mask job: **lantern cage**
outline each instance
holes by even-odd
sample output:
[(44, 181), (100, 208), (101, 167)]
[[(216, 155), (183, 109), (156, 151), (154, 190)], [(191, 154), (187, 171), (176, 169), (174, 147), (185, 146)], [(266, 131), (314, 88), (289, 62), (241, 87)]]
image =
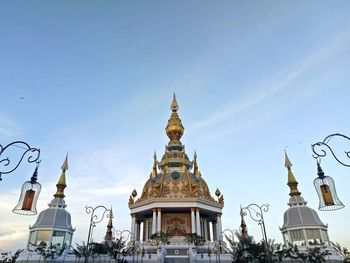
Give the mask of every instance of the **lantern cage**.
[(319, 210), (324, 211), (329, 211), (341, 209), (345, 207), (343, 203), (338, 198), (336, 190), (334, 180), (331, 178), (333, 177), (325, 176), (323, 171), (319, 163), (317, 163), (318, 175), (318, 177), (314, 179), (314, 186), (318, 194), (319, 198)]
[(37, 213), (36, 206), (37, 202), (41, 189), (41, 184), (37, 182), (38, 168), (38, 166), (37, 166), (30, 181), (26, 181), (23, 185), (21, 189), (21, 194), (18, 203), (14, 209), (11, 211), (14, 213), (22, 215), (36, 215)]

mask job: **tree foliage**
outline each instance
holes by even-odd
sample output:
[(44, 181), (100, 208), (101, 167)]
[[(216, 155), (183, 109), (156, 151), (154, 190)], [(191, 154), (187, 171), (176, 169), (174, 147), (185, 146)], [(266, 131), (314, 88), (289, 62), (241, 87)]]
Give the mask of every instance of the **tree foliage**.
[(152, 234), (151, 239), (156, 241), (157, 245), (162, 244), (160, 243), (167, 244), (169, 240), (172, 236), (171, 234), (162, 232), (161, 230), (160, 232), (159, 232)]
[(201, 236), (195, 233), (189, 233), (185, 235), (185, 242), (188, 244), (192, 244), (197, 247), (200, 246), (204, 245), (205, 239)]

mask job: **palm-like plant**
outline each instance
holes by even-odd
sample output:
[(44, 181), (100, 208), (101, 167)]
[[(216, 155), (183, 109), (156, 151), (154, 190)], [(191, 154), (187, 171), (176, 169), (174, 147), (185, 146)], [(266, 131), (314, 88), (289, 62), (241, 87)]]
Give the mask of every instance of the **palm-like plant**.
[(195, 233), (190, 233), (185, 235), (185, 242), (188, 244), (192, 244), (197, 247), (200, 246), (202, 246), (204, 244), (205, 240), (203, 237)]

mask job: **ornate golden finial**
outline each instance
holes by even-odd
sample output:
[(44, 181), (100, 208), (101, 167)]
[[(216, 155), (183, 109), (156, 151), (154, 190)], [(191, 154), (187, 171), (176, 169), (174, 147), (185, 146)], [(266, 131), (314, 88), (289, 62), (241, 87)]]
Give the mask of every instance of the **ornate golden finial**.
[(290, 192), (289, 195), (292, 196), (300, 196), (301, 194), (298, 189), (298, 182), (297, 182), (291, 169), (292, 165), (292, 164), (287, 155), (286, 150), (285, 152), (285, 167), (287, 168), (288, 172), (288, 180), (287, 184), (290, 188)]
[(199, 171), (197, 161), (197, 155), (195, 150), (194, 154), (194, 158), (193, 162), (194, 166), (194, 175), (199, 176)]
[(244, 218), (244, 212), (243, 214), (242, 204), (240, 207), (241, 224), (241, 236), (243, 240), (245, 240), (247, 236), (247, 232), (246, 225)]
[(292, 165), (292, 164), (287, 155), (286, 150), (285, 152), (285, 166), (287, 169), (291, 169)]
[(221, 193), (219, 189), (217, 188), (215, 192), (215, 194), (218, 198), (221, 194)]
[(218, 200), (220, 204), (224, 205), (224, 198), (222, 194), (219, 198), (219, 200)]
[(135, 188), (132, 192), (132, 194), (131, 194), (134, 199), (137, 195), (137, 192)]
[(166, 129), (166, 133), (169, 138), (171, 143), (177, 144), (182, 136), (184, 132), (184, 128), (177, 112), (177, 111), (179, 107), (176, 100), (175, 93), (171, 104), (172, 115), (171, 113), (171, 115), (167, 125), (165, 129)]
[(176, 99), (175, 92), (173, 95), (173, 99), (171, 105), (171, 107), (170, 107), (173, 112), (176, 112), (177, 111), (179, 107)]
[(64, 193), (64, 189), (65, 189), (67, 185), (66, 184), (66, 180), (65, 173), (67, 169), (68, 171), (68, 154), (67, 154), (61, 168), (62, 168), (62, 172), (58, 182), (56, 185), (57, 189), (56, 194), (55, 192), (54, 197), (63, 198), (65, 197)]
[(111, 206), (109, 218), (108, 226), (113, 226), (112, 219), (113, 219), (113, 215), (112, 206)]
[(243, 225), (244, 224), (245, 226), (245, 223), (243, 209), (241, 204), (240, 206), (240, 211), (241, 221), (241, 225)]
[(130, 194), (129, 199), (128, 206), (129, 204), (129, 206), (133, 204), (134, 204), (134, 199)]
[(152, 175), (153, 177), (157, 175), (157, 160), (156, 151), (154, 151), (153, 159), (154, 157), (154, 159), (152, 171)]
[(113, 237), (113, 233), (112, 231), (113, 225), (112, 221), (113, 217), (113, 213), (112, 208), (111, 206), (109, 217), (109, 222), (108, 222), (106, 234), (105, 239), (107, 241), (112, 241)]

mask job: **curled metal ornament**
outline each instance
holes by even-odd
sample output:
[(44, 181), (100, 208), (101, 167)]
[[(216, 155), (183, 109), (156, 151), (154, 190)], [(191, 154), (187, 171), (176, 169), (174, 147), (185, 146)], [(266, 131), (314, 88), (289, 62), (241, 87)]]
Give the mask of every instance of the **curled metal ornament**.
[(223, 230), (220, 234), (220, 240), (223, 240), (223, 236), (224, 237), (228, 240), (234, 241), (235, 237), (238, 241), (240, 239), (239, 232), (238, 230), (224, 229), (226, 230)]
[[(313, 153), (313, 157), (319, 160), (321, 158), (325, 157), (327, 153), (327, 151), (321, 148), (323, 147), (330, 151), (330, 152), (338, 163), (342, 164), (343, 166), (350, 167), (350, 164), (342, 162), (335, 153), (329, 144), (329, 141), (334, 137), (341, 137), (350, 141), (350, 138), (342, 134), (336, 133), (337, 134), (333, 134), (326, 136), (322, 142), (318, 142), (311, 145), (312, 150), (314, 154)], [(350, 151), (344, 151), (345, 155), (349, 160), (350, 158)]]
[[(36, 164), (40, 163), (40, 149), (30, 147), (26, 142), (20, 141), (15, 141), (5, 146), (0, 145), (0, 181), (2, 180), (1, 176), (3, 175), (1, 174), (8, 174), (16, 170), (24, 158), (27, 154), (29, 155), (27, 159), (28, 162), (31, 163), (35, 162)], [(8, 157), (9, 156), (3, 157), (4, 152), (12, 147), (12, 146), (15, 147), (23, 149), (24, 151), (15, 162)]]
[[(110, 211), (109, 212), (106, 217), (109, 218), (111, 217), (111, 210), (106, 208), (105, 206), (101, 205), (98, 206), (94, 208), (90, 206), (86, 206), (85, 209), (87, 214), (91, 214), (90, 220), (90, 224), (94, 227), (99, 223), (102, 221), (105, 216), (106, 212)], [(95, 214), (95, 212), (99, 209), (104, 209), (102, 215)]]
[(258, 222), (259, 225), (263, 223), (264, 219), (263, 218), (263, 213), (268, 211), (269, 209), (269, 204), (264, 204), (260, 206), (254, 203), (249, 205), (248, 206), (243, 208), (243, 214), (245, 217), (248, 213), (246, 212), (248, 211), (251, 218), (253, 220), (256, 222)]
[(115, 239), (121, 241), (119, 242), (126, 241), (130, 240), (131, 242), (135, 241), (135, 237), (134, 233), (130, 232), (132, 231), (126, 230), (116, 230), (115, 233)]

